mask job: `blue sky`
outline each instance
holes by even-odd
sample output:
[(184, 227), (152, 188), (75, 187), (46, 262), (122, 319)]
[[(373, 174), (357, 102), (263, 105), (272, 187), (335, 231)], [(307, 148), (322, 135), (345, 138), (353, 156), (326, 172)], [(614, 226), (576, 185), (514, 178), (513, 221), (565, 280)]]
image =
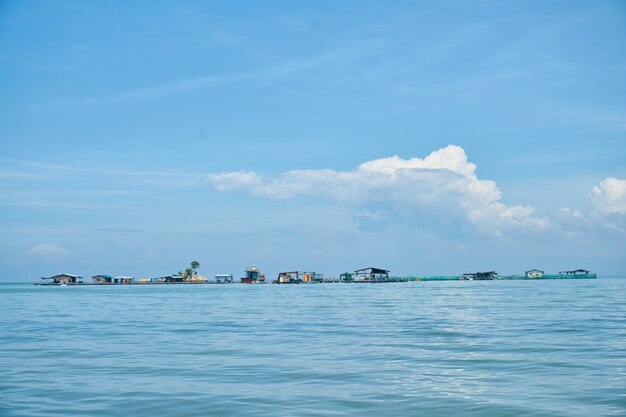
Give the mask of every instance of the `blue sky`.
[(204, 275), (240, 271), (253, 262), (271, 276), (282, 270), (313, 270), (330, 275), (367, 266), (384, 267), (399, 275), (455, 274), (485, 269), (511, 274), (535, 267), (551, 271), (581, 267), (608, 274), (626, 272), (626, 4), (621, 1), (574, 2), (409, 1), (279, 2), (0, 2), (0, 280), (31, 280), (63, 271), (89, 276), (99, 273), (151, 276), (179, 271), (196, 258)]

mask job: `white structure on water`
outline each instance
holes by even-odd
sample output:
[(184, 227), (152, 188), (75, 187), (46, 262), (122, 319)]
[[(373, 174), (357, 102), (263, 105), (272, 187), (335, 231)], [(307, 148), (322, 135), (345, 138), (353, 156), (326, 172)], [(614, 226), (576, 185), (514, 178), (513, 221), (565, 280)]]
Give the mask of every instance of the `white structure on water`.
[(526, 278), (532, 279), (535, 278), (542, 278), (544, 275), (544, 271), (543, 271), (536, 269), (531, 269), (533, 270), (525, 271)]
[(233, 274), (217, 274), (215, 275), (214, 275), (216, 284), (217, 283), (233, 283)]

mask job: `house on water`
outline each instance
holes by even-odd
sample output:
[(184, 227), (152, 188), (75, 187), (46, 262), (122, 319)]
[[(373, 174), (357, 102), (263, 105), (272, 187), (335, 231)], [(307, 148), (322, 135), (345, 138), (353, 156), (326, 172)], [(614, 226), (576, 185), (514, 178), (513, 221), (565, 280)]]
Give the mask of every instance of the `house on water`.
[(355, 271), (353, 281), (356, 282), (381, 282), (390, 281), (389, 270), (382, 269), (378, 268), (371, 267), (367, 268), (361, 269)]
[(171, 274), (173, 275), (162, 276), (164, 277), (159, 277), (157, 281), (159, 283), (180, 283), (184, 282), (184, 277), (181, 275), (175, 274)]
[(461, 281), (462, 280), (495, 280), (497, 275), (497, 272), (493, 271), (487, 271), (487, 272), (465, 273), (460, 276)]
[[(76, 275), (68, 274), (59, 274), (54, 276), (48, 277), (41, 277), (44, 284), (49, 285), (63, 285), (82, 284), (82, 277)], [(46, 282), (48, 280), (51, 282)]]
[(477, 272), (475, 275), (475, 280), (492, 280), (496, 279), (497, 273), (498, 272), (492, 271), (488, 271), (486, 272)]
[(96, 275), (92, 277), (94, 283), (99, 284), (111, 284), (113, 279), (113, 277), (108, 275)]
[(316, 274), (315, 272), (295, 271), (290, 271), (288, 272), (280, 272), (277, 279), (274, 283), (281, 284), (313, 283), (322, 282), (323, 280), (323, 274)]
[(217, 283), (224, 283), (228, 284), (233, 283), (233, 274), (217, 274), (215, 275), (214, 275), (216, 284)]
[(256, 265), (252, 265), (244, 271), (245, 275), (244, 277), (240, 278), (241, 283), (252, 284), (261, 283), (265, 283), (265, 275), (259, 272)]
[(353, 274), (348, 272), (343, 272), (345, 273), (340, 274), (340, 281), (343, 282), (353, 282)]
[(582, 269), (575, 269), (577, 270), (565, 271), (560, 271), (559, 273), (562, 277), (569, 278), (596, 278), (596, 274), (590, 272), (590, 271)]
[(532, 269), (528, 271), (525, 271), (525, 274), (526, 278), (531, 279), (543, 278), (545, 272), (537, 269)]
[(128, 276), (117, 276), (113, 278), (113, 283), (116, 284), (125, 284), (123, 285), (133, 284), (134, 282), (134, 277)]

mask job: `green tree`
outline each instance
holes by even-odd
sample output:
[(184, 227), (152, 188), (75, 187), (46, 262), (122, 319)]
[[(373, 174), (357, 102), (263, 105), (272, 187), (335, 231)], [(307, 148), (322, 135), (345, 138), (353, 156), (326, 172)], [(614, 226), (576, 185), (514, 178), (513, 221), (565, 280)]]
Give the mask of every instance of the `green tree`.
[(192, 261), (191, 264), (191, 269), (194, 274), (196, 273), (198, 268), (200, 267), (200, 263), (197, 261)]
[(193, 274), (193, 270), (191, 268), (187, 268), (186, 270), (185, 268), (184, 275), (185, 277), (189, 277)]

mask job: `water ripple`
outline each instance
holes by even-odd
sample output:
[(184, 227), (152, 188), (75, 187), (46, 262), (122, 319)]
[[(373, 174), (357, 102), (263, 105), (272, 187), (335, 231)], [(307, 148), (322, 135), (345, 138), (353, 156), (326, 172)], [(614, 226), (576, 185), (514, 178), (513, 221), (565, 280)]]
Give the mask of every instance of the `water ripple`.
[(0, 285), (0, 414), (10, 416), (364, 416), (451, 415), (474, 416), (626, 416), (626, 292), (621, 278), (583, 281), (438, 282), (413, 284), (282, 286), (155, 286), (42, 288), (29, 285)]

